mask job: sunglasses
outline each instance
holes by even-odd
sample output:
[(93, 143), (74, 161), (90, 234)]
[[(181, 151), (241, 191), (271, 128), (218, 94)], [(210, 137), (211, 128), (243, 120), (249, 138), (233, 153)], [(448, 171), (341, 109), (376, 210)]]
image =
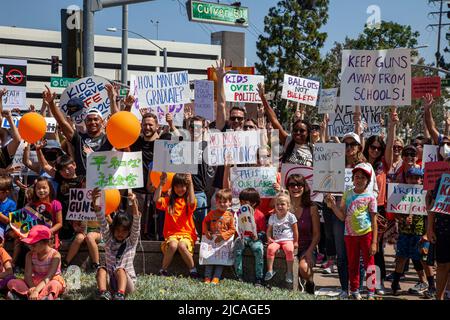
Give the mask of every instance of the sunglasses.
[(293, 133), (304, 133), (308, 131), (305, 129), (299, 128), (297, 128), (293, 130)]
[(302, 188), (304, 187), (304, 185), (299, 183), (294, 183), (295, 182), (291, 183), (288, 183), (287, 186), (290, 187), (295, 188), (293, 187)]
[(370, 149), (376, 151), (381, 151), (382, 149), (380, 145), (380, 147), (372, 145), (370, 145)]
[(356, 142), (351, 142), (353, 143), (345, 143), (347, 149), (349, 147), (354, 147), (360, 145)]
[(255, 126), (247, 125), (246, 125), (242, 128), (245, 130), (253, 130), (257, 128)]
[(393, 150), (403, 150), (403, 147), (399, 146), (393, 146)]
[(407, 152), (402, 156), (407, 157), (416, 157), (417, 155), (417, 153), (413, 152)]
[(230, 117), (230, 120), (233, 122), (238, 121), (240, 122), (244, 120), (244, 117)]
[(450, 141), (446, 142), (442, 142), (441, 141), (440, 146), (444, 146), (445, 145), (450, 146)]
[(312, 126), (314, 127), (311, 127), (311, 131), (320, 131), (320, 127), (316, 126)]

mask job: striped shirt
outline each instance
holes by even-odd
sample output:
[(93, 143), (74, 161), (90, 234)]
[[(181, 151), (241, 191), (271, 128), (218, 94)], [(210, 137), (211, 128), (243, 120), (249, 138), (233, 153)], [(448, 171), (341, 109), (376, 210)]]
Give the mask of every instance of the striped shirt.
[[(36, 277), (46, 276), (47, 275), (52, 263), (52, 260), (57, 252), (56, 250), (52, 248), (49, 252), (44, 258), (43, 261), (39, 259), (36, 253), (32, 253), (32, 268), (33, 276)], [(61, 273), (61, 261), (58, 266), (57, 270), (54, 275), (60, 275)]]

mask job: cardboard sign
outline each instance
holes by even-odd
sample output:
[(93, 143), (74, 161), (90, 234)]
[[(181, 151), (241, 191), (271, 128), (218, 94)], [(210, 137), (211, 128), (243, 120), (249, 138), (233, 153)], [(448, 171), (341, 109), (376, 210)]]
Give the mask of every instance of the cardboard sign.
[(96, 221), (97, 219), (96, 214), (93, 208), (92, 197), (92, 190), (86, 189), (76, 189), (70, 189), (69, 196), (69, 205), (66, 217), (66, 220), (87, 221)]
[(160, 73), (151, 73), (135, 75), (130, 75), (130, 92), (136, 99), (135, 104), (135, 108), (154, 107), (168, 105), (176, 105), (188, 103), (191, 101), (190, 97), (189, 76), (187, 71), (178, 71), (180, 72)]
[[(14, 173), (13, 175), (23, 175), (21, 176), (30, 175), (36, 175), (40, 174), (28, 169), (23, 162), (23, 158), (25, 147), (25, 142), (23, 141), (22, 140), (14, 156), (12, 164), (13, 167), (20, 166), (22, 170), (18, 173)], [(35, 163), (39, 162), (38, 161), (36, 151), (30, 151), (30, 160)]]
[[(56, 128), (57, 122), (56, 124), (56, 119), (52, 117), (45, 117), (46, 122), (47, 126), (47, 133), (54, 133), (56, 132)], [(9, 123), (6, 118), (3, 118), (2, 122), (1, 127), (6, 129), (10, 129), (10, 127)], [(22, 117), (13, 117), (14, 124), (17, 128), (21, 118)]]
[[(353, 119), (354, 107), (352, 106), (346, 106), (338, 105), (335, 110), (335, 113), (329, 115), (328, 132), (329, 136), (333, 136), (342, 137), (347, 133), (355, 131), (355, 127)], [(380, 120), (383, 112), (382, 107), (361, 106), (361, 113), (362, 121), (368, 125), (364, 129), (363, 136), (367, 138), (373, 135), (378, 135), (381, 131)]]
[(203, 234), (200, 245), (199, 258), (199, 265), (221, 265), (230, 266), (234, 264), (234, 236), (227, 240), (217, 243), (215, 242), (216, 236), (215, 236), (210, 240)]
[(450, 165), (448, 162), (444, 161), (439, 161), (435, 162), (426, 162), (425, 164), (424, 183), (424, 189), (427, 190), (434, 190), (437, 181), (442, 175), (447, 173), (450, 172)]
[(202, 160), (198, 158), (199, 153), (199, 144), (195, 142), (185, 141), (156, 140), (154, 146), (154, 157), (152, 170), (160, 172), (185, 173), (198, 174), (198, 162)]
[(411, 105), (411, 53), (409, 49), (393, 49), (389, 50), (343, 50), (342, 55), (341, 75), (340, 98), (341, 105), (380, 106), (398, 106)]
[(309, 79), (297, 77), (286, 74), (285, 73), (284, 77), (282, 93), (282, 98), (285, 99), (296, 102), (299, 102), (307, 105), (316, 106), (318, 94), (319, 94), (320, 82)]
[[(254, 75), (255, 73), (255, 67), (245, 67), (233, 66), (229, 66), (224, 69), (228, 72), (236, 74), (243, 74)], [(212, 80), (214, 83), (214, 97), (217, 97), (217, 81), (218, 83), (217, 76), (215, 70), (215, 68), (211, 67), (207, 67), (207, 72), (208, 80)]]
[(226, 101), (231, 102), (262, 103), (258, 93), (257, 88), (257, 83), (264, 83), (264, 76), (253, 75), (237, 74), (227, 74), (224, 78), (224, 86), (226, 98)]
[(225, 165), (226, 161), (229, 164), (255, 164), (257, 161), (257, 154), (259, 146), (259, 136), (258, 131), (230, 131), (222, 133), (209, 133), (208, 138), (208, 145), (204, 153), (205, 159), (209, 166)]
[(172, 105), (152, 107), (146, 107), (138, 109), (134, 106), (132, 106), (132, 113), (136, 115), (138, 119), (142, 119), (143, 116), (147, 113), (152, 113), (156, 115), (158, 119), (158, 125), (164, 126), (168, 124), (166, 120), (166, 114), (171, 113), (173, 117), (173, 124), (178, 127), (182, 127), (184, 119), (184, 112), (185, 108), (184, 104), (180, 104), (176, 105)]
[(345, 168), (345, 176), (344, 187), (345, 191), (349, 190), (354, 188), (353, 179), (353, 168)]
[(208, 120), (215, 121), (214, 110), (214, 82), (206, 80), (194, 80), (195, 97), (194, 101), (195, 105), (195, 114), (203, 117)]
[(388, 183), (388, 193), (387, 195), (388, 199), (386, 211), (394, 213), (407, 214), (425, 215), (427, 214), (425, 198), (426, 192), (422, 185), (401, 184), (393, 183)]
[(52, 225), (52, 217), (46, 217), (41, 214), (35, 210), (27, 206), (19, 210), (15, 211), (9, 213), (9, 218), (10, 222), (9, 224), (12, 230), (21, 238), (27, 238), (28, 234), (32, 227), (39, 224), (44, 225), (50, 228)]
[(107, 151), (103, 152), (93, 152), (88, 154), (86, 163), (87, 167), (87, 172), (86, 176), (87, 180), (86, 185), (86, 189), (93, 189), (97, 187), (101, 189), (120, 189), (139, 188), (144, 187), (143, 179), (142, 158), (142, 152), (130, 152)]
[(424, 97), (428, 93), (433, 95), (433, 97), (441, 97), (441, 79), (438, 75), (434, 77), (412, 77), (412, 99), (420, 99)]
[(442, 213), (446, 214), (450, 214), (450, 174), (443, 174), (439, 187), (434, 204), (431, 210), (429, 211)]
[[(110, 114), (110, 103), (105, 86), (109, 81), (104, 78), (96, 76), (91, 76), (80, 79), (72, 83), (66, 88), (61, 97), (59, 105), (63, 113), (71, 117), (75, 124), (82, 124), (86, 116), (87, 111), (93, 108), (99, 110), (102, 115), (102, 119), (106, 119)], [(73, 98), (80, 98), (84, 104), (82, 110), (69, 110), (67, 106), (68, 101)]]
[(239, 237), (243, 240), (244, 236), (251, 236), (249, 237), (257, 236), (257, 232), (256, 223), (254, 217), (254, 210), (251, 206), (247, 205), (242, 205), (236, 213), (237, 228)]
[(241, 191), (247, 188), (255, 188), (258, 192), (262, 198), (269, 198), (274, 197), (276, 193), (272, 185), (277, 182), (277, 168), (273, 167), (232, 167), (230, 173), (231, 177), (230, 177), (232, 188), (233, 197), (238, 198)]
[(430, 162), (437, 162), (438, 160), (438, 152), (439, 146), (435, 145), (423, 145), (422, 165), (422, 168), (425, 168), (425, 163)]
[(27, 60), (4, 59), (0, 59), (0, 91), (5, 87), (8, 91), (2, 98), (3, 108), (6, 110), (10, 110), (16, 108), (23, 110), (27, 110), (26, 97), (27, 68)]
[(318, 192), (313, 191), (313, 167), (308, 167), (308, 166), (286, 163), (282, 163), (281, 168), (281, 182), (283, 187), (287, 189), (287, 182), (290, 175), (294, 174), (298, 174), (303, 176), (306, 180), (308, 185), (311, 192), (311, 201), (322, 202), (323, 200), (323, 194)]
[(329, 192), (337, 192), (339, 193), (344, 192), (345, 170), (345, 145), (341, 143), (316, 143), (314, 146), (313, 158), (314, 156), (314, 170), (313, 189), (314, 191)]
[(337, 100), (338, 100), (337, 96), (338, 88), (332, 88), (330, 89), (321, 89), (320, 92), (320, 97), (318, 107), (318, 113), (321, 114), (330, 113), (328, 114), (334, 113), (337, 106)]

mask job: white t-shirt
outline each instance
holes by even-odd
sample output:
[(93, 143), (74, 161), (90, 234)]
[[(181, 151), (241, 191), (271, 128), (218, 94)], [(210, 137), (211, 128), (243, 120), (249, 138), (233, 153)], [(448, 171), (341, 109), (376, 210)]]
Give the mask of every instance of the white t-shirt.
[(297, 222), (297, 219), (293, 213), (288, 212), (283, 219), (278, 219), (276, 214), (271, 215), (268, 222), (269, 225), (272, 226), (272, 237), (275, 242), (290, 241), (294, 240), (294, 235), (292, 225)]

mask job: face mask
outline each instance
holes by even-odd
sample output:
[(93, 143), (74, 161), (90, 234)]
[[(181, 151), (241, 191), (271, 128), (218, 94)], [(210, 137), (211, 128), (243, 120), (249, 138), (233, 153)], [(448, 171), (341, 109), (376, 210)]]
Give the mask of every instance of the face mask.
[(440, 154), (444, 160), (448, 157), (450, 157), (450, 146), (449, 146), (446, 144), (444, 144), (444, 145), (440, 147)]

